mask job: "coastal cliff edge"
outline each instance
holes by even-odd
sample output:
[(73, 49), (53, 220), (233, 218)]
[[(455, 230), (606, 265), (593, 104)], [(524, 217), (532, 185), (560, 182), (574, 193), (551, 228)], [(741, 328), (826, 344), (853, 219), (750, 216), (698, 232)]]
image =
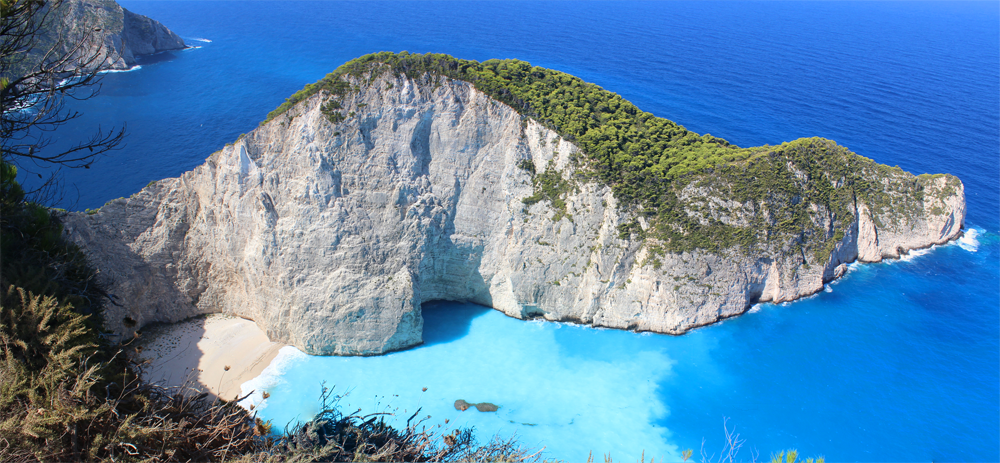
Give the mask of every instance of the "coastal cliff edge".
[[(688, 176), (675, 190), (682, 212), (706, 224), (723, 223), (754, 237), (717, 249), (672, 250), (644, 231), (650, 227), (643, 209), (620, 202), (610, 187), (580, 175), (586, 168), (577, 145), (466, 82), (430, 73), (418, 77), (376, 72), (347, 79), (353, 90), (337, 98), (338, 117), (330, 117), (328, 92), (318, 92), (212, 155), (202, 165), (180, 176), (154, 182), (133, 196), (109, 202), (95, 214), (67, 213), (62, 218), (67, 236), (80, 245), (109, 284), (114, 299), (105, 316), (107, 328), (125, 337), (152, 322), (175, 322), (195, 315), (222, 312), (254, 320), (273, 341), (291, 344), (312, 355), (376, 355), (422, 343), (421, 303), (432, 300), (468, 301), (491, 307), (513, 317), (568, 321), (606, 327), (676, 334), (740, 314), (756, 303), (790, 301), (822, 290), (824, 284), (844, 274), (849, 261), (876, 262), (960, 237), (965, 215), (964, 188), (957, 178), (947, 174), (917, 176), (864, 159), (829, 140), (814, 138), (763, 148), (748, 160), (731, 163), (730, 170), (761, 164), (782, 169), (793, 187), (807, 192), (824, 181), (834, 193), (827, 202), (808, 202), (803, 194), (765, 194), (743, 202), (734, 192), (744, 187), (721, 168)], [(820, 156), (831, 165), (850, 165), (851, 177), (803, 164), (801, 153)], [(566, 183), (557, 200), (537, 198), (543, 174)], [(786, 221), (782, 211), (802, 211)]]

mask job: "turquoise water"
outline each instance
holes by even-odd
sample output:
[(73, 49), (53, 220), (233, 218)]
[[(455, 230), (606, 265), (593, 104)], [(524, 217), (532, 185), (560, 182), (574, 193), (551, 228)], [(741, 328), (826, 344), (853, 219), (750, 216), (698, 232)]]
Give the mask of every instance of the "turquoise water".
[[(585, 460), (589, 449), (637, 459), (634, 449), (646, 449), (647, 455), (676, 456), (667, 428), (657, 422), (667, 417), (667, 410), (658, 393), (660, 382), (673, 377), (670, 349), (634, 333), (596, 330), (562, 324), (520, 321), (473, 304), (441, 303), (426, 307), (428, 343), (424, 346), (375, 358), (336, 358), (308, 357), (291, 347), (285, 347), (271, 367), (282, 372), (272, 379), (268, 373), (243, 387), (250, 390), (264, 386), (271, 393), (260, 414), (278, 424), (313, 416), (318, 410), (316, 401), (323, 381), (345, 396), (341, 402), (345, 410), (386, 411), (395, 413), (395, 424), (402, 425), (419, 408), (428, 425), (441, 425), (445, 434), (455, 427), (475, 426), (479, 442), (486, 442), (496, 433), (505, 436), (516, 435), (523, 445), (539, 448), (546, 446), (547, 454), (577, 461)], [(462, 412), (453, 407), (458, 398), (474, 403), (489, 402), (501, 406), (497, 413), (482, 413), (472, 409)]]
[[(951, 172), (965, 181), (969, 212), (966, 225), (979, 236), (899, 262), (857, 267), (828, 291), (792, 304), (758, 306), (750, 314), (676, 338), (516, 320), (458, 304), (442, 304), (427, 310), (426, 346), (378, 358), (300, 358), (287, 350), (278, 364), (285, 372), (262, 380), (276, 381), (262, 415), (278, 423), (313, 413), (321, 380), (351, 394), (344, 400), (370, 411), (423, 409), (432, 424), (475, 425), (481, 437), (514, 433), (527, 445), (546, 447), (549, 456), (578, 461), (591, 449), (626, 461), (645, 454), (670, 457), (679, 449), (719, 451), (724, 417), (763, 456), (790, 447), (834, 461), (1000, 460), (1000, 149), (1000, 6), (995, 2), (746, 2), (235, 2), (123, 1), (124, 6), (162, 21), (198, 48), (144, 58), (139, 70), (106, 75), (100, 97), (73, 105), (85, 116), (59, 132), (59, 143), (71, 143), (94, 127), (129, 123), (129, 146), (102, 159), (89, 170), (63, 172), (68, 194), (61, 206), (83, 210), (135, 192), (152, 180), (179, 175), (257, 124), (290, 94), (358, 55), (382, 50), (447, 53), (468, 59), (517, 58), (580, 76), (701, 134), (708, 132), (742, 146), (775, 144), (805, 136), (825, 136), (875, 160), (914, 172)], [(451, 404), (458, 398), (501, 404), (499, 413), (456, 412)]]
[[(979, 301), (996, 299), (995, 287), (963, 274), (959, 266), (996, 260), (998, 248), (995, 235), (940, 247), (892, 264), (853, 265), (849, 274), (817, 295), (791, 304), (762, 304), (744, 316), (678, 337), (600, 329), (566, 324), (516, 320), (477, 305), (447, 302), (429, 304), (424, 308), (426, 345), (376, 358), (311, 357), (287, 346), (262, 376), (244, 385), (244, 393), (267, 390), (271, 396), (264, 402), (253, 396), (262, 416), (279, 425), (315, 415), (322, 383), (335, 388), (345, 409), (392, 413), (398, 426), (419, 409), (428, 424), (447, 434), (454, 427), (474, 426), (482, 443), (498, 435), (516, 436), (524, 445), (546, 449), (546, 456), (583, 462), (591, 452), (630, 462), (642, 456), (678, 460), (679, 450), (700, 450), (703, 438), (710, 454), (722, 446), (724, 419), (748, 441), (743, 456), (749, 460), (751, 447), (764, 455), (791, 447), (810, 455), (826, 455), (829, 461), (989, 460), (997, 411), (989, 402), (998, 374), (985, 371), (983, 363), (996, 359), (995, 325), (982, 321), (997, 309), (976, 308)], [(501, 405), (497, 414), (455, 410), (455, 399)], [(960, 294), (942, 294), (942, 279)]]

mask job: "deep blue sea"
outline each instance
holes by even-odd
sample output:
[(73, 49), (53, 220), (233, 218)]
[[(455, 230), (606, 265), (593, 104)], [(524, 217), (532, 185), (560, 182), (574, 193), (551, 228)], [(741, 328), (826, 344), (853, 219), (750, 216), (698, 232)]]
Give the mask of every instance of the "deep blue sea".
[[(152, 180), (179, 175), (257, 124), (288, 96), (354, 57), (377, 51), (441, 52), (468, 59), (515, 58), (576, 75), (630, 99), (644, 110), (742, 146), (773, 144), (808, 136), (828, 137), (860, 154), (914, 173), (952, 172), (965, 182), (969, 233), (962, 243), (939, 247), (901, 261), (859, 266), (819, 295), (790, 304), (756, 306), (752, 313), (678, 337), (515, 320), (485, 309), (454, 303), (430, 304), (426, 311), (425, 346), (378, 358), (309, 358), (287, 348), (258, 385), (266, 384), (272, 394), (260, 414), (278, 424), (314, 413), (321, 380), (346, 393), (345, 408), (410, 413), (421, 406), (431, 425), (474, 425), (483, 440), (497, 433), (545, 450), (547, 457), (583, 462), (590, 451), (624, 461), (653, 456), (674, 459), (682, 449), (718, 454), (725, 424), (745, 438), (742, 459), (790, 448), (831, 461), (1000, 461), (1000, 5), (996, 2), (418, 2), (121, 1), (126, 8), (161, 21), (198, 48), (146, 57), (137, 71), (106, 74), (100, 97), (73, 104), (85, 116), (57, 134), (66, 144), (95, 126), (129, 125), (128, 147), (102, 158), (89, 170), (62, 172), (67, 194), (61, 206), (82, 210), (137, 191)], [(501, 404), (499, 413), (457, 412), (451, 403), (457, 398)]]

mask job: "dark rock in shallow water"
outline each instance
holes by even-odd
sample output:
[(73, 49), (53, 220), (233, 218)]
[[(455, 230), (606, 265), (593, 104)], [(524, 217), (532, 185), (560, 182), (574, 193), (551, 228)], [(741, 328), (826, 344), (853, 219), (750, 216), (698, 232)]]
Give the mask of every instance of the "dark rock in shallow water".
[(500, 407), (496, 405), (491, 403), (486, 402), (480, 403), (469, 403), (462, 399), (457, 399), (454, 404), (455, 408), (460, 411), (464, 411), (471, 407), (475, 407), (478, 411), (483, 412), (496, 412)]
[(474, 405), (477, 410), (481, 412), (496, 412), (499, 408), (496, 404), (489, 403), (483, 402), (485, 403), (478, 403)]

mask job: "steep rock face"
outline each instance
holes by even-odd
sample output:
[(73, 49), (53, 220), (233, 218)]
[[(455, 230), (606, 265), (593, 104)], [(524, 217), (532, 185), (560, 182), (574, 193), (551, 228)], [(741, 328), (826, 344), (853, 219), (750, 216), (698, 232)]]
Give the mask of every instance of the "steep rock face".
[[(622, 225), (642, 218), (618, 203), (608, 186), (574, 180), (562, 210), (547, 200), (528, 205), (522, 200), (533, 194), (532, 176), (553, 170), (570, 182), (578, 161), (578, 148), (555, 133), (481, 93), (468, 83), (426, 75), (416, 81), (387, 74), (354, 81), (355, 90), (341, 102), (347, 120), (331, 122), (321, 109), (329, 95), (317, 94), (207, 159), (206, 163), (180, 177), (156, 182), (130, 198), (112, 201), (94, 215), (70, 213), (63, 218), (67, 234), (88, 251), (94, 265), (107, 277), (117, 301), (106, 317), (109, 328), (124, 335), (150, 322), (171, 322), (202, 313), (227, 312), (255, 320), (272, 340), (290, 343), (311, 354), (371, 355), (420, 344), (422, 331), (421, 302), (438, 299), (469, 301), (492, 307), (514, 317), (573, 321), (607, 327), (677, 333), (742, 313), (757, 301), (789, 301), (821, 290), (824, 283), (842, 275), (851, 260), (875, 261), (913, 249), (946, 242), (960, 234), (965, 212), (962, 184), (952, 176), (916, 177), (901, 171), (882, 177), (888, 186), (900, 184), (919, 192), (919, 198), (897, 197), (880, 205), (905, 204), (913, 210), (887, 212), (857, 200), (845, 229), (819, 205), (811, 205), (830, 236), (839, 230), (843, 237), (819, 260), (796, 249), (793, 242), (775, 242), (754, 253), (735, 247), (721, 251), (657, 252), (655, 242), (622, 232)], [(739, 222), (753, 214), (771, 214), (754, 204), (731, 204), (716, 184), (692, 182), (682, 193), (732, 210), (725, 220)]]
[[(94, 40), (86, 41), (87, 46), (77, 53), (82, 59), (99, 53), (101, 58), (97, 62), (86, 63), (104, 70), (125, 70), (136, 66), (136, 56), (152, 54), (163, 51), (183, 49), (187, 47), (182, 39), (162, 24), (145, 16), (128, 11), (112, 0), (68, 0), (55, 11), (59, 15), (58, 30), (49, 30), (47, 35), (54, 36), (45, 38), (43, 45), (53, 43), (57, 36), (67, 38), (61, 46), (64, 52), (72, 52), (73, 46), (89, 33)], [(96, 28), (101, 30), (92, 32)]]
[(122, 54), (128, 60), (127, 55), (131, 54), (132, 56), (153, 54), (161, 51), (182, 49), (187, 47), (181, 38), (157, 21), (143, 15), (137, 14), (122, 8), (124, 25), (121, 35), (121, 41), (126, 51)]

